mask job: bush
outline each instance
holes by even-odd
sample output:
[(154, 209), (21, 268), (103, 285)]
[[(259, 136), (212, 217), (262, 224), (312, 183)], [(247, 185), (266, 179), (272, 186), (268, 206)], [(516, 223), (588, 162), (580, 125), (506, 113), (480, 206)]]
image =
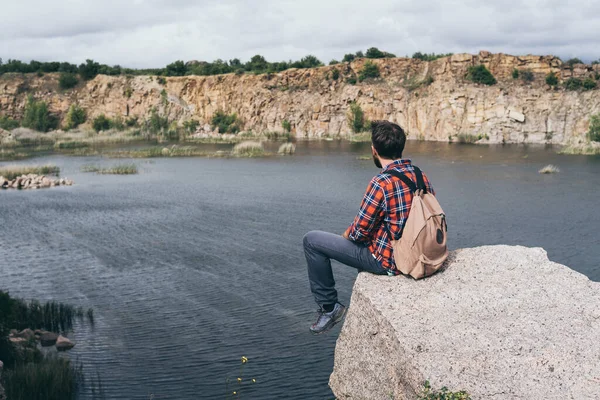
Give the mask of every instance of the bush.
[(184, 62), (180, 60), (179, 60), (166, 66), (165, 71), (165, 75), (168, 76), (183, 76), (185, 75), (187, 70)]
[(97, 132), (109, 130), (111, 127), (111, 120), (104, 115), (105, 114), (101, 114), (95, 118), (94, 119), (92, 123), (92, 125), (93, 129)]
[(240, 130), (240, 121), (238, 121), (237, 114), (227, 114), (221, 110), (218, 110), (213, 116), (211, 121), (211, 125), (213, 129), (218, 128), (220, 134), (229, 133), (238, 133)]
[(339, 61), (338, 61), (334, 59), (332, 59), (329, 63), (329, 65), (334, 65), (339, 64)]
[(347, 116), (348, 122), (350, 127), (354, 133), (359, 133), (368, 130), (370, 127), (370, 122), (364, 117), (364, 113), (361, 107), (356, 102), (352, 102), (350, 106), (349, 112)]
[(514, 79), (518, 79), (519, 77), (519, 70), (515, 68), (514, 70), (513, 68), (512, 74), (512, 78)]
[(583, 62), (581, 59), (574, 57), (576, 58), (572, 58), (568, 60), (567, 60), (565, 64), (572, 68), (574, 65), (579, 64), (583, 64)]
[(28, 128), (41, 132), (45, 132), (54, 129), (58, 126), (58, 119), (49, 113), (47, 103), (40, 101), (36, 101), (31, 94), (28, 98), (25, 108), (22, 122), (22, 126)]
[(282, 123), (282, 128), (283, 128), (285, 132), (291, 132), (292, 127), (290, 121), (286, 120), (283, 120)]
[(439, 391), (433, 390), (431, 386), (429, 381), (425, 381), (424, 385), (423, 392), (419, 395), (418, 400), (471, 400), (470, 395), (465, 391), (452, 392), (446, 387), (442, 387)]
[(349, 78), (345, 81), (350, 84), (355, 85), (357, 82), (356, 78), (352, 77)]
[(350, 53), (343, 56), (342, 62), (351, 62), (355, 60), (356, 56), (354, 54), (350, 54)]
[(85, 80), (90, 80), (94, 78), (98, 75), (100, 68), (100, 64), (89, 59), (88, 60), (87, 58), (86, 63), (80, 65), (79, 68), (79, 73), (81, 77)]
[(520, 72), (521, 79), (525, 82), (533, 82), (535, 78), (535, 77), (532, 71), (526, 70), (524, 70)]
[(68, 130), (73, 129), (82, 124), (86, 121), (86, 111), (77, 104), (72, 104), (69, 109), (65, 118), (64, 125), (65, 129)]
[(588, 133), (588, 137), (590, 141), (600, 142), (600, 113), (598, 114), (592, 115), (590, 119), (590, 123)]
[(166, 85), (167, 82), (165, 78), (161, 76), (157, 77), (157, 82), (161, 85)]
[(72, 73), (68, 73), (64, 72), (60, 74), (59, 79), (59, 88), (63, 90), (65, 90), (70, 89), (74, 87), (78, 84), (78, 79), (76, 75)]
[(191, 134), (195, 133), (197, 129), (200, 124), (200, 122), (194, 119), (190, 119), (192, 120), (184, 121), (183, 126), (186, 131)]
[(596, 88), (597, 87), (597, 83), (596, 82), (593, 78), (589, 77), (584, 80), (582, 85), (584, 90), (592, 90)]
[(583, 83), (580, 79), (576, 78), (569, 78), (568, 80), (564, 82), (564, 85), (567, 90), (578, 90), (582, 87)]
[(0, 115), (0, 129), (9, 130), (15, 129), (16, 128), (20, 125), (18, 121), (9, 117), (5, 115)]
[(359, 81), (363, 81), (366, 79), (372, 78), (376, 78), (380, 77), (380, 74), (378, 66), (370, 61), (367, 61), (364, 65), (362, 69), (359, 74)]
[(150, 118), (145, 122), (145, 130), (149, 133), (155, 135), (164, 135), (167, 131), (169, 127), (169, 122), (167, 117), (160, 116), (156, 109), (152, 109)]
[(332, 75), (332, 79), (334, 80), (338, 80), (340, 75), (340, 73), (338, 69), (336, 67), (334, 70), (333, 68)]
[(453, 55), (453, 53), (439, 54), (431, 53), (429, 54), (425, 53), (417, 52), (412, 55), (413, 60), (414, 59), (418, 59), (424, 61), (433, 61), (440, 58), (448, 57)]
[(231, 153), (236, 156), (247, 157), (258, 157), (264, 155), (264, 149), (263, 145), (259, 142), (248, 141), (244, 142), (235, 145)]
[(497, 83), (497, 81), (488, 69), (483, 65), (479, 65), (475, 66), (468, 67), (467, 79), (475, 83), (479, 83), (487, 85), (493, 85)]
[(545, 80), (547, 85), (554, 86), (558, 84), (558, 78), (555, 73), (551, 72), (547, 74)]
[(386, 52), (382, 51), (375, 47), (374, 47), (367, 49), (365, 56), (368, 58), (374, 59), (381, 58), (394, 58), (397, 57), (393, 54)]

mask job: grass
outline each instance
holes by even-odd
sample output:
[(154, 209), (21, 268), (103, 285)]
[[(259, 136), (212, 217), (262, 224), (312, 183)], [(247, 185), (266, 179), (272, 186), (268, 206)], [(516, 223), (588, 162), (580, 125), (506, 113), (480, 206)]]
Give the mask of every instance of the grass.
[(473, 144), (483, 139), (488, 140), (489, 140), (489, 136), (486, 134), (473, 135), (471, 134), (458, 134), (456, 137), (459, 143), (468, 144)]
[(101, 168), (97, 166), (91, 165), (86, 165), (81, 168), (82, 172), (92, 172), (100, 174), (128, 175), (137, 174), (139, 170), (135, 164), (120, 164), (109, 168)]
[(559, 173), (560, 171), (560, 170), (557, 166), (550, 164), (542, 168), (538, 171), (541, 174), (550, 174)]
[(371, 136), (371, 132), (364, 132), (360, 133), (354, 134), (348, 137), (347, 138), (348, 141), (357, 143), (364, 142), (371, 142), (372, 138)]
[(27, 166), (17, 165), (8, 166), (0, 167), (0, 176), (2, 176), (6, 179), (12, 180), (19, 176), (31, 174), (44, 175), (58, 175), (60, 171), (60, 168), (54, 165), (43, 165), (39, 166), (33, 165)]
[(238, 144), (234, 147), (231, 154), (238, 157), (260, 157), (265, 155), (265, 151), (262, 143), (253, 141), (247, 141)]
[(296, 147), (293, 143), (285, 143), (281, 145), (278, 150), (278, 154), (283, 155), (292, 155), (295, 153)]
[(361, 160), (365, 161), (368, 160), (372, 160), (372, 155), (362, 155), (357, 157), (357, 160)]
[(558, 154), (573, 155), (600, 155), (600, 145), (596, 145), (592, 143), (585, 143), (579, 144), (569, 145), (560, 150)]
[(4, 374), (5, 387), (7, 398), (13, 400), (68, 400), (75, 399), (78, 387), (83, 384), (84, 379), (81, 365), (77, 366), (73, 365), (69, 359), (47, 355), (37, 362), (33, 362), (21, 364), (17, 364), (12, 368), (6, 370)]
[(471, 400), (470, 395), (465, 391), (451, 392), (447, 387), (443, 387), (439, 390), (433, 390), (431, 386), (429, 381), (425, 381), (424, 384), (423, 392), (419, 395), (418, 400)]

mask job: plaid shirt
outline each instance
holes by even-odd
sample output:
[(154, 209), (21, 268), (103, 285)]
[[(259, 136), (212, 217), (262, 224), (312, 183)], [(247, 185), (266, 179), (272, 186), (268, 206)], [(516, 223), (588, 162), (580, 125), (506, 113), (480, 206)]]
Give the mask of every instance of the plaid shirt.
[[(386, 171), (394, 169), (405, 174), (416, 183), (416, 177), (410, 159), (400, 159), (390, 164), (371, 180), (363, 199), (358, 214), (346, 232), (350, 240), (368, 245), (371, 252), (384, 268), (388, 269), (388, 273), (395, 275), (401, 274), (395, 267), (391, 242), (388, 231), (388, 226), (395, 238), (399, 239), (411, 207), (413, 195), (409, 188), (399, 179), (386, 174)], [(424, 182), (429, 192), (436, 195), (428, 178), (423, 172)]]

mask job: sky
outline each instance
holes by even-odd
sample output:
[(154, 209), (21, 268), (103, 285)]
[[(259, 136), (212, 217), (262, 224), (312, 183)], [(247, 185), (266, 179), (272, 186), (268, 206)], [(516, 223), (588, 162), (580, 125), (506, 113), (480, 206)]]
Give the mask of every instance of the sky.
[(465, 0), (461, 1), (403, 0), (221, 0), (18, 0), (0, 0), (0, 58), (27, 61), (66, 61), (78, 64), (89, 58), (105, 64), (137, 68), (162, 67), (176, 60), (209, 60), (238, 58), (245, 62), (257, 53), (272, 61), (297, 60), (306, 55), (313, 54), (326, 63), (333, 59), (341, 59), (344, 54), (375, 47), (403, 57), (418, 51), (430, 53), (476, 53), (482, 50), (512, 54), (557, 55), (564, 59), (578, 57), (587, 62), (600, 59), (600, 0)]

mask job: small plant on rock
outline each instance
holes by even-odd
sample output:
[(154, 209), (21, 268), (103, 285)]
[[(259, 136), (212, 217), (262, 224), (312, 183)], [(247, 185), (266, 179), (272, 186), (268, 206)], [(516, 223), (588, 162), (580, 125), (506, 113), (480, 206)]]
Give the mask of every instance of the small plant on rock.
[(282, 123), (282, 128), (283, 128), (285, 132), (290, 133), (292, 128), (290, 121), (286, 120), (283, 120)]
[(556, 86), (558, 83), (558, 78), (554, 72), (551, 72), (547, 74), (545, 79), (546, 83), (547, 84), (551, 86)]
[(372, 79), (380, 77), (380, 73), (379, 69), (377, 65), (370, 61), (367, 61), (364, 65), (362, 69), (359, 74), (359, 81), (363, 81), (366, 79), (372, 78)]
[(468, 67), (468, 72), (466, 78), (471, 81), (475, 83), (479, 83), (487, 85), (493, 85), (497, 83), (497, 81), (488, 69), (483, 65), (479, 65), (475, 66)]
[(465, 391), (451, 392), (447, 387), (443, 387), (439, 390), (433, 390), (431, 386), (429, 381), (424, 381), (424, 387), (423, 392), (419, 395), (418, 399), (421, 400), (471, 400), (470, 395)]
[(592, 115), (590, 119), (590, 123), (588, 133), (588, 137), (590, 141), (599, 142), (600, 142), (600, 113), (594, 115)]

